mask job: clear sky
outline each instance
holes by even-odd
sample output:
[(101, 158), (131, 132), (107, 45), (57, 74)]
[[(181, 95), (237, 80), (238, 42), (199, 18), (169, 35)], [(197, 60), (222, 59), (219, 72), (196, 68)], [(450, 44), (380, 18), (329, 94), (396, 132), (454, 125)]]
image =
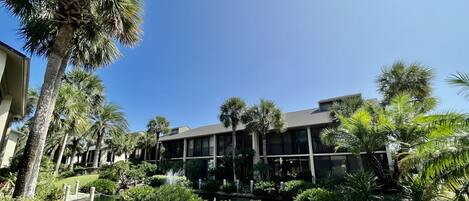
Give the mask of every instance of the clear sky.
[[(123, 49), (124, 57), (108, 67), (98, 71), (106, 86), (109, 100), (123, 106), (132, 130), (143, 130), (148, 120), (158, 114), (167, 117), (173, 126), (187, 125), (193, 127), (216, 123), (219, 106), (229, 96), (239, 96), (251, 104), (258, 102), (260, 97), (274, 100), (285, 112), (317, 107), (318, 100), (336, 96), (360, 92), (367, 98), (379, 98), (374, 81), (383, 66), (391, 65), (394, 61), (419, 62), (433, 68), (436, 75), (433, 83), (435, 96), (441, 101), (437, 111), (469, 111), (468, 102), (457, 94), (457, 89), (448, 85), (445, 80), (450, 74), (459, 71), (469, 72), (469, 1), (394, 0), (390, 1), (365, 0), (361, 1), (335, 0), (255, 0), (147, 0), (145, 4), (143, 41), (134, 49)], [(0, 40), (20, 50), (24, 42), (17, 34), (18, 22), (1, 7), (0, 12)], [(30, 86), (39, 88), (42, 82), (45, 63), (44, 59), (32, 56)]]

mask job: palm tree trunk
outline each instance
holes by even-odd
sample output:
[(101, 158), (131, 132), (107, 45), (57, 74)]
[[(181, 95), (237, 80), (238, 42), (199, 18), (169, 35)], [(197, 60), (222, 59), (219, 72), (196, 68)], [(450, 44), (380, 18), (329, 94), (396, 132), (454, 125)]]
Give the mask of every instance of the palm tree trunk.
[(61, 144), (58, 144), (54, 145), (54, 146), (49, 156), (49, 158), (51, 161), (55, 161), (55, 153), (59, 147), (60, 145)]
[(376, 176), (382, 181), (383, 181), (384, 177), (384, 172), (381, 165), (381, 162), (378, 160), (373, 152), (367, 152), (366, 155), (366, 162), (368, 166), (369, 167), (370, 167)]
[(232, 143), (233, 147), (231, 148), (233, 148), (232, 153), (232, 160), (233, 176), (233, 180), (235, 183), (237, 178), (236, 175), (236, 145), (237, 147), (236, 140), (236, 127), (232, 127)]
[(86, 144), (87, 148), (84, 160), (84, 161), (86, 168), (88, 164), (89, 150), (89, 145), (87, 142), (87, 146)]
[(98, 135), (97, 141), (95, 149), (93, 161), (93, 166), (91, 167), (96, 168), (98, 168), (98, 165), (100, 161), (99, 155), (100, 157), (100, 152), (103, 141), (104, 136), (103, 135), (100, 131), (100, 133)]
[(65, 71), (65, 67), (68, 60), (70, 45), (72, 39), (76, 28), (67, 24), (61, 26), (57, 32), (54, 44), (48, 56), (48, 61), (40, 96), (38, 102), (34, 120), (31, 131), (28, 138), (23, 155), (23, 160), (20, 166), (15, 186), (13, 197), (34, 197), (38, 173), (48, 129), (50, 124), (52, 113), (54, 109), (60, 83)]
[(72, 147), (72, 158), (71, 156), (72, 160), (70, 162), (70, 170), (73, 170), (74, 169), (74, 165), (75, 163), (73, 160), (76, 158), (76, 163), (78, 163), (78, 157), (77, 159), (76, 156), (78, 151), (78, 139), (75, 139), (71, 142), (73, 142)]
[(144, 148), (144, 152), (143, 150), (144, 154), (144, 161), (147, 161), (147, 152), (148, 152), (147, 148)]
[(63, 140), (60, 146), (60, 149), (58, 157), (56, 162), (54, 171), (54, 175), (58, 175), (58, 173), (64, 152), (67, 142), (68, 137), (68, 133), (64, 133), (66, 134), (64, 135)]
[(158, 165), (159, 153), (160, 149), (159, 151), (160, 147), (159, 139), (159, 135), (157, 132), (156, 137), (156, 145), (155, 149), (156, 147), (155, 160), (155, 164), (157, 165), (157, 169), (159, 169)]
[(263, 160), (266, 165), (268, 163), (267, 158), (267, 142), (266, 137), (267, 139), (266, 135), (261, 136), (264, 138), (262, 138), (263, 148)]

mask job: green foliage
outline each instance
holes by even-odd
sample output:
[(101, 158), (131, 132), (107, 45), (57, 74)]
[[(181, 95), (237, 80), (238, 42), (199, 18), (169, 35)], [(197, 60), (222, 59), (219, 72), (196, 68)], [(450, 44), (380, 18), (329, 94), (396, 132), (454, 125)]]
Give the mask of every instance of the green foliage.
[(418, 175), (409, 175), (405, 177), (404, 177), (402, 181), (401, 182), (401, 186), (403, 189), (403, 194), (406, 199), (414, 201), (428, 201), (433, 200), (437, 196), (435, 191), (431, 187), (431, 186), (426, 183), (424, 179), (423, 179)]
[(407, 93), (415, 100), (421, 101), (431, 96), (432, 89), (431, 86), (431, 81), (433, 77), (433, 73), (431, 69), (427, 67), (417, 63), (407, 65), (403, 62), (399, 61), (394, 63), (391, 67), (387, 67), (383, 69), (381, 74), (378, 77), (376, 81), (378, 85), (378, 89), (383, 96), (383, 102), (386, 104), (390, 102), (392, 98), (398, 94), (403, 93)]
[(284, 196), (287, 197), (294, 197), (303, 191), (314, 187), (314, 185), (313, 183), (302, 180), (293, 180), (291, 181), (285, 182), (283, 186), (279, 189), (279, 193)]
[(150, 176), (155, 174), (157, 168), (155, 164), (144, 161), (143, 162), (137, 165), (137, 168), (144, 172), (146, 176)]
[(143, 185), (141, 186), (132, 187), (124, 191), (120, 194), (121, 196), (121, 200), (124, 201), (144, 201), (153, 193), (155, 189), (149, 186)]
[(342, 199), (337, 193), (333, 192), (320, 188), (313, 188), (305, 191), (304, 191), (297, 196), (296, 196), (294, 200), (297, 201), (342, 201)]
[[(146, 178), (144, 183), (152, 187), (158, 187), (160, 186), (168, 183), (167, 178), (168, 180), (168, 176), (164, 175), (155, 175), (151, 177)], [(175, 178), (175, 182), (180, 185), (189, 187), (190, 185), (190, 181), (185, 178), (186, 177), (180, 176), (178, 177), (173, 177), (174, 180)]]
[(82, 192), (89, 193), (91, 187), (95, 187), (97, 192), (109, 195), (111, 195), (115, 193), (118, 187), (116, 182), (106, 179), (99, 179), (84, 185), (80, 188), (81, 193)]
[(188, 160), (187, 159), (185, 169), (186, 167), (186, 176), (189, 180), (194, 181), (199, 180), (197, 179), (201, 178), (201, 172), (205, 171), (204, 170), (204, 160), (200, 159), (191, 159), (193, 160)]
[(39, 174), (37, 187), (36, 188), (36, 197), (40, 200), (45, 200), (58, 201), (63, 199), (63, 190), (59, 187), (55, 185), (56, 178), (52, 171), (48, 172), (41, 171)]
[(225, 185), (221, 185), (220, 188), (221, 191), (228, 193), (236, 192), (236, 190), (237, 190), (235, 185), (231, 182), (229, 182), (227, 181)]
[(376, 195), (379, 187), (377, 183), (377, 178), (371, 173), (366, 172), (362, 171), (359, 171), (352, 174), (347, 174), (346, 179), (344, 193), (347, 200), (354, 201), (356, 200), (367, 201), (381, 200), (383, 196)]
[(347, 97), (338, 102), (334, 102), (331, 108), (331, 115), (334, 119), (335, 118), (335, 114), (339, 114), (346, 117), (350, 117), (354, 112), (360, 108), (365, 104), (365, 100), (360, 96), (356, 95), (358, 96), (353, 96)]
[(204, 190), (210, 192), (216, 192), (220, 190), (220, 186), (222, 185), (222, 182), (217, 180), (210, 180), (202, 184), (202, 190)]
[(469, 100), (469, 73), (465, 73), (461, 72), (451, 75), (451, 76), (448, 80), (449, 83), (455, 86), (461, 87), (459, 93), (467, 99)]
[(260, 182), (255, 182), (254, 187), (254, 194), (264, 196), (270, 195), (271, 196), (275, 194), (276, 194), (276, 186), (274, 182), (270, 181), (258, 181)]
[(116, 170), (112, 168), (104, 168), (99, 171), (99, 179), (106, 179), (117, 182), (119, 181), (119, 175), (118, 175)]
[(253, 171), (258, 173), (261, 179), (267, 179), (268, 173), (272, 171), (272, 167), (264, 162), (265, 161), (261, 161), (258, 163), (254, 164), (253, 169)]
[(202, 201), (202, 199), (192, 192), (192, 190), (186, 187), (185, 187), (178, 185), (163, 185), (155, 190), (153, 194), (148, 197), (147, 201), (151, 201), (155, 200), (160, 201)]

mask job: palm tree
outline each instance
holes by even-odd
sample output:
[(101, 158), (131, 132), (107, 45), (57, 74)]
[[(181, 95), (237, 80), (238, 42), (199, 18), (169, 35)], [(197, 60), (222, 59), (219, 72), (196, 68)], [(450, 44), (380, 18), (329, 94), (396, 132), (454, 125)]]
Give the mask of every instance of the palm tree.
[(459, 93), (467, 99), (469, 99), (469, 73), (464, 73), (460, 72), (462, 73), (458, 73), (451, 75), (451, 76), (448, 80), (449, 83), (455, 86), (460, 87), (460, 89)]
[(331, 108), (331, 117), (335, 119), (335, 114), (337, 113), (342, 115), (346, 117), (350, 117), (354, 112), (364, 105), (366, 101), (360, 96), (350, 96), (352, 97), (347, 97), (339, 101), (333, 103), (332, 107)]
[(139, 141), (140, 147), (143, 148), (144, 152), (143, 151), (145, 161), (148, 160), (148, 150), (150, 150), (152, 146), (156, 144), (157, 143), (156, 138), (156, 137), (154, 134), (146, 132), (144, 132), (143, 135), (140, 136)]
[(275, 130), (279, 132), (286, 132), (286, 123), (284, 117), (281, 110), (276, 106), (274, 102), (267, 100), (261, 99), (259, 105), (255, 105), (248, 108), (242, 117), (242, 120), (245, 125), (245, 130), (249, 132), (257, 135), (262, 136), (263, 152), (263, 160), (266, 165), (267, 163), (267, 140), (266, 140), (268, 132), (272, 130)]
[(32, 53), (48, 57), (47, 66), (33, 125), (28, 140), (15, 188), (14, 197), (33, 197), (35, 191), (37, 176), (52, 112), (54, 108), (59, 86), (69, 59), (75, 65), (90, 68), (107, 64), (118, 56), (114, 40), (131, 47), (140, 40), (140, 25), (142, 21), (140, 14), (142, 9), (141, 1), (137, 0), (131, 1), (88, 0), (84, 1), (69, 0), (57, 1), (44, 1), (40, 0), (30, 1), (2, 0), (3, 4), (20, 20), (20, 33), (26, 40), (25, 48)]
[[(334, 145), (337, 150), (343, 148), (359, 156), (361, 152), (366, 152), (366, 159), (365, 161), (368, 167), (372, 168), (374, 173), (381, 179), (385, 178), (381, 163), (377, 158), (375, 152), (383, 147), (387, 141), (387, 128), (390, 124), (383, 111), (376, 107), (368, 105), (369, 106), (360, 108), (349, 117), (346, 117), (338, 113), (337, 116), (340, 121), (340, 126), (333, 128), (326, 128), (321, 133), (321, 141), (329, 145)], [(368, 108), (367, 107), (371, 107), (372, 109)]]
[(241, 118), (245, 110), (246, 106), (245, 102), (240, 98), (238, 97), (232, 97), (228, 99), (221, 105), (220, 110), (219, 120), (222, 122), (225, 128), (231, 127), (232, 131), (232, 158), (233, 176), (234, 180), (232, 181), (236, 181), (236, 163), (235, 159), (236, 153), (236, 129), (240, 122), (241, 124)]
[(110, 136), (117, 135), (123, 133), (127, 130), (127, 122), (125, 118), (124, 114), (121, 110), (120, 107), (112, 103), (104, 103), (97, 111), (92, 118), (92, 125), (90, 130), (96, 137), (96, 148), (94, 154), (93, 164), (92, 168), (98, 168), (99, 162), (99, 156), (104, 140), (104, 136)]
[(170, 132), (170, 124), (166, 119), (165, 117), (160, 116), (156, 116), (156, 117), (150, 120), (147, 125), (147, 132), (155, 135), (156, 147), (155, 159), (155, 163), (158, 167), (159, 156), (160, 154), (160, 144), (159, 139), (160, 135), (166, 134)]
[(138, 144), (138, 136), (134, 134), (130, 133), (128, 134), (123, 134), (114, 136), (111, 141), (115, 154), (119, 155), (124, 154), (126, 161), (128, 158), (128, 153), (129, 153), (133, 152)]
[(378, 91), (383, 94), (383, 104), (388, 104), (395, 95), (402, 93), (406, 93), (410, 95), (413, 99), (420, 101), (430, 97), (432, 91), (431, 84), (431, 80), (433, 76), (433, 73), (431, 69), (420, 64), (416, 63), (411, 64), (407, 65), (403, 62), (399, 61), (394, 63), (391, 67), (387, 67), (383, 69), (381, 74), (378, 77), (376, 81), (378, 85)]

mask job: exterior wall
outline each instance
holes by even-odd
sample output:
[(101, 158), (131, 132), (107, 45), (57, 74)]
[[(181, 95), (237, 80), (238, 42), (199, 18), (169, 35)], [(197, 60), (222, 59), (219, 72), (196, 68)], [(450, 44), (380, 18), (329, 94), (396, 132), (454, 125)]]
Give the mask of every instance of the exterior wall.
[[(274, 171), (274, 176), (284, 179), (300, 179), (311, 180), (315, 182), (317, 178), (336, 177), (342, 177), (347, 173), (351, 172), (363, 167), (361, 158), (344, 150), (340, 150), (336, 151), (333, 146), (327, 146), (321, 143), (319, 136), (321, 129), (330, 126), (326, 124), (287, 129), (287, 133), (281, 134), (276, 134), (272, 133), (267, 135), (267, 156), (268, 164)], [(202, 167), (206, 168), (218, 166), (225, 167), (230, 165), (225, 165), (222, 159), (226, 156), (231, 156), (231, 134), (229, 133), (207, 135), (206, 137), (210, 142), (209, 152), (205, 151), (203, 155), (191, 155), (186, 152), (193, 151), (195, 139), (199, 140), (202, 137), (192, 138), (187, 138), (180, 140), (177, 147), (175, 147), (173, 141), (166, 141), (162, 143), (167, 152), (174, 152), (177, 148), (179, 154), (181, 148), (183, 153), (174, 157), (168, 155), (162, 160), (171, 161), (183, 161), (187, 162), (196, 159), (203, 159), (204, 163)], [(254, 150), (250, 163), (242, 163), (243, 168), (257, 163), (260, 159), (264, 158), (262, 151), (262, 136), (249, 135), (240, 130), (237, 138), (249, 139), (249, 143), (237, 141), (237, 151), (246, 148)], [(383, 165), (388, 165), (388, 156), (384, 146), (383, 149), (376, 152), (382, 159)], [(232, 171), (226, 171), (222, 174), (228, 179), (233, 178), (228, 176)], [(203, 178), (207, 176), (207, 172), (200, 171), (199, 176)], [(242, 176), (252, 177), (252, 175), (244, 175)]]
[(6, 141), (3, 154), (1, 158), (0, 168), (7, 167), (10, 165), (11, 159), (14, 155), (15, 150), (18, 139), (19, 138), (21, 134), (17, 132), (15, 132), (8, 128), (7, 135), (5, 142)]

